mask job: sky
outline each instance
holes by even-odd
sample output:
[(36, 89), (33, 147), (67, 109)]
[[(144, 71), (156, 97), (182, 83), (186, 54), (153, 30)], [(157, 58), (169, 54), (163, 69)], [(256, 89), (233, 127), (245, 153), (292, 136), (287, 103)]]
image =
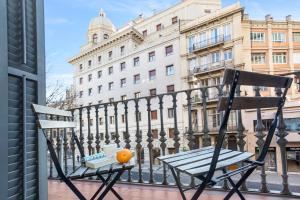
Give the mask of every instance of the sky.
[[(45, 0), (45, 23), (46, 45), (46, 61), (47, 83), (49, 88), (58, 82), (66, 86), (72, 84), (72, 76), (73, 70), (72, 66), (68, 64), (67, 60), (78, 53), (81, 45), (86, 44), (86, 35), (89, 22), (93, 17), (97, 16), (101, 8), (105, 11), (106, 15), (114, 24), (117, 28), (122, 26), (142, 13), (147, 17), (151, 16), (153, 12), (163, 10), (181, 1), (182, 0), (95, 0)], [(274, 19), (284, 20), (287, 15), (292, 15), (293, 19), (300, 20), (300, 0), (240, 0), (241, 5), (245, 7), (245, 11), (249, 14), (251, 19), (264, 19), (264, 15), (271, 14)], [(236, 2), (238, 0), (222, 0), (222, 8)]]

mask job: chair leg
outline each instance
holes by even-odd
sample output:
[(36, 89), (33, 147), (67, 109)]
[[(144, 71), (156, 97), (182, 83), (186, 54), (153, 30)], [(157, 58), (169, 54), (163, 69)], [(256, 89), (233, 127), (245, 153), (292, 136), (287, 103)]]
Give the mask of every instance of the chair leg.
[(94, 200), (98, 195), (102, 189), (103, 189), (106, 184), (107, 186), (107, 183), (111, 176), (111, 173), (105, 180), (101, 175), (101, 179), (100, 176), (98, 176), (101, 180), (102, 182), (101, 186), (99, 188), (95, 193), (91, 199), (89, 200)]
[[(227, 179), (230, 183), (232, 185), (232, 189), (237, 193), (241, 200), (245, 200), (245, 198), (239, 190), (239, 189), (236, 185), (231, 178), (232, 177), (227, 177)], [(227, 172), (227, 170), (223, 168), (222, 170), (225, 175)]]
[(177, 176), (175, 171), (173, 167), (171, 167), (171, 171), (175, 180), (177, 186), (179, 190), (183, 200), (186, 200), (186, 198), (183, 190), (182, 189), (181, 184), (178, 177)]
[(124, 171), (119, 171), (116, 176), (111, 180), (113, 181), (110, 181), (104, 191), (103, 191), (98, 199), (99, 200), (103, 200), (105, 196), (106, 196), (109, 191), (110, 190), (111, 190), (113, 186), (116, 182), (120, 178)]
[[(111, 191), (119, 200), (122, 200), (122, 197), (115, 191), (113, 187), (112, 186)], [(100, 174), (99, 176), (100, 180), (105, 181), (105, 180)], [(108, 181), (107, 182), (106, 180), (105, 185), (108, 185)]]
[(191, 200), (197, 200), (204, 190), (206, 186), (208, 181), (206, 179), (204, 180), (203, 181), (200, 186), (196, 191)]
[[(236, 188), (239, 188), (243, 183), (252, 173), (255, 169), (256, 168), (252, 168), (247, 171), (246, 172), (235, 185)], [(234, 188), (232, 188), (230, 192), (225, 196), (224, 200), (229, 200), (234, 193), (236, 192)]]

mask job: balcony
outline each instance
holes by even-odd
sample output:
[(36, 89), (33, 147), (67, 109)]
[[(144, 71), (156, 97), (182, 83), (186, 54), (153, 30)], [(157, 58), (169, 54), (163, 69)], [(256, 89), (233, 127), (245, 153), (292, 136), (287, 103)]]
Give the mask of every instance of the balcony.
[(192, 76), (197, 76), (202, 75), (206, 73), (210, 73), (225, 69), (225, 68), (229, 67), (233, 67), (234, 60), (222, 60), (221, 61), (212, 63), (209, 63), (201, 65), (194, 67), (194, 69), (189, 70), (189, 75)]
[[(102, 145), (114, 143), (120, 146), (130, 148), (136, 152), (136, 165), (129, 173), (125, 173), (121, 178), (116, 188), (127, 199), (180, 199), (180, 193), (174, 188), (175, 182), (169, 169), (160, 163), (156, 158), (161, 155), (171, 154), (177, 151), (184, 151), (209, 145), (214, 145), (218, 126), (219, 115), (208, 113), (208, 109), (202, 109), (208, 100), (207, 96), (200, 93), (209, 93), (210, 87), (198, 88), (151, 96), (110, 103), (104, 103), (76, 108), (72, 109), (76, 122), (86, 122), (78, 126), (76, 130), (86, 154), (92, 154), (100, 151)], [(264, 194), (272, 194), (281, 195), (278, 199), (287, 199), (300, 196), (300, 174), (289, 175), (286, 168), (282, 168), (283, 163), (278, 163), (278, 169), (284, 169), (284, 172), (267, 172), (258, 170), (247, 180), (247, 184), (243, 186), (243, 189), (255, 194), (246, 197), (257, 199), (276, 199), (276, 197), (268, 197)], [(48, 131), (48, 136), (55, 146), (65, 173), (69, 173), (81, 164), (77, 160), (78, 152), (69, 131), (56, 132), (57, 130)], [(247, 131), (242, 128), (244, 119), (238, 120), (238, 110), (228, 122), (228, 137), (224, 145), (228, 148), (249, 150), (246, 137)], [(54, 199), (70, 199), (74, 198), (65, 185), (55, 181), (57, 175), (52, 161), (48, 157), (49, 196)], [(206, 190), (203, 199), (220, 199), (224, 194), (222, 190), (230, 187), (226, 181)], [(207, 116), (208, 119), (196, 120), (192, 108), (192, 95), (194, 91), (200, 94), (198, 98), (202, 103), (201, 112), (197, 116)], [(75, 182), (87, 194), (91, 194), (98, 185), (97, 179), (92, 178)], [(182, 184), (188, 186), (198, 184), (199, 181), (181, 173), (180, 178)], [(179, 110), (180, 103), (186, 104), (186, 110)], [(184, 123), (180, 117), (183, 115), (187, 116), (188, 121)], [(137, 120), (140, 112), (144, 113), (142, 120)], [(155, 117), (150, 111), (158, 109)], [(102, 125), (98, 122), (101, 116), (104, 120)], [(170, 105), (174, 110), (173, 114), (169, 113)], [(237, 180), (240, 175), (236, 175), (232, 179)], [(125, 123), (121, 121), (124, 113)], [(111, 121), (111, 116), (118, 120)], [(283, 179), (288, 185), (282, 184)], [(258, 136), (256, 140), (263, 140)], [(155, 134), (153, 129), (158, 130)], [(223, 86), (213, 86), (217, 88)]]
[(210, 48), (216, 47), (220, 45), (224, 44), (225, 40), (229, 40), (231, 36), (226, 36), (226, 37), (223, 35), (218, 35), (218, 36), (210, 38), (206, 40), (199, 42), (194, 43), (188, 50), (189, 53), (198, 53), (202, 51), (207, 50)]

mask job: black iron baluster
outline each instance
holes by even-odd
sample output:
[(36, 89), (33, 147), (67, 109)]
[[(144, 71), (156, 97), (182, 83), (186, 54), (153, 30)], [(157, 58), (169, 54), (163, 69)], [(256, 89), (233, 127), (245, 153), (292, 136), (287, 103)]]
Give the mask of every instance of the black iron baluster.
[[(126, 131), (125, 134), (125, 148), (130, 149), (131, 147), (130, 142), (131, 142), (129, 133), (128, 116), (128, 101), (124, 101), (124, 106), (125, 122), (125, 128), (126, 126), (125, 131)], [(131, 175), (131, 170), (129, 170), (128, 173), (128, 177), (127, 182), (132, 182)]]
[(187, 92), (186, 90), (186, 94), (187, 98), (186, 96), (188, 111), (188, 130), (187, 134), (188, 134), (187, 138), (189, 142), (188, 141), (188, 145), (190, 149), (191, 150), (195, 148), (195, 137), (193, 132), (192, 123), (191, 105), (191, 92), (189, 89)]
[[(286, 148), (287, 140), (284, 138), (289, 134), (286, 130), (286, 127), (283, 116), (283, 109), (281, 109), (280, 112), (278, 119), (278, 123), (276, 133), (275, 133), (278, 138), (277, 141), (278, 146), (279, 144), (281, 154), (282, 172), (282, 185), (283, 187), (281, 193), (287, 195), (291, 193), (289, 189), (288, 181), (287, 166), (287, 159)], [(280, 88), (276, 88), (276, 95), (279, 97), (283, 96), (282, 95), (282, 89)]]
[(180, 139), (179, 134), (180, 134), (178, 129), (177, 116), (177, 93), (173, 93), (172, 96), (173, 106), (173, 110), (174, 126), (174, 142), (175, 152), (177, 153), (179, 152), (180, 144)]
[[(257, 123), (255, 129), (256, 133), (257, 141), (256, 143), (259, 148), (259, 152), (261, 152), (262, 149), (264, 144), (264, 138), (266, 135), (264, 132), (264, 128), (265, 128), (262, 122), (261, 111), (261, 109), (259, 108), (257, 108)], [(260, 191), (265, 193), (269, 192), (269, 191), (267, 187), (266, 179), (265, 166), (261, 166), (261, 186)], [(256, 87), (254, 88), (255, 92), (255, 96), (259, 97), (260, 95), (260, 87)]]
[(99, 125), (99, 105), (96, 105), (95, 108), (95, 109), (96, 125), (95, 123), (96, 127), (96, 137), (95, 135), (96, 141), (95, 140), (96, 145), (96, 150), (98, 154), (100, 151), (100, 140)]
[[(61, 155), (61, 142), (60, 133), (60, 129), (55, 130), (57, 131), (56, 138), (56, 146), (57, 156), (59, 160), (60, 163), (61, 161), (60, 157)], [(56, 118), (59, 122), (59, 117), (57, 116), (56, 117)], [(59, 178), (59, 176), (57, 173), (57, 178)]]
[[(64, 154), (63, 152), (64, 158), (64, 169), (66, 175), (68, 172), (67, 158), (68, 144), (67, 132), (66, 128), (64, 128), (63, 135), (63, 148)], [(66, 118), (63, 120), (67, 121), (67, 117), (63, 117)]]
[(148, 145), (147, 145), (149, 152), (149, 164), (150, 164), (149, 168), (150, 172), (149, 176), (149, 183), (154, 183), (153, 174), (153, 156), (152, 152), (153, 146), (152, 141), (153, 143), (152, 134), (151, 117), (151, 97), (149, 97), (145, 100), (147, 100), (147, 105), (148, 121), (148, 128), (147, 139)]
[[(243, 124), (242, 118), (242, 114), (241, 110), (238, 110), (237, 113), (237, 130), (238, 134), (237, 139), (238, 137), (238, 143), (239, 151), (243, 152), (245, 151), (244, 146), (245, 148), (246, 143), (244, 139), (247, 136), (244, 134), (245, 128)], [(241, 92), (239, 84), (236, 89), (236, 96), (241, 96)], [(242, 184), (241, 188), (243, 191), (247, 191), (248, 190), (247, 188), (246, 181)], [(245, 171), (241, 172), (241, 176), (243, 177), (244, 173), (244, 172)], [(241, 166), (244, 166), (244, 163), (241, 163)]]
[(108, 144), (110, 143), (108, 129), (108, 104), (104, 104), (104, 108), (105, 122), (105, 143)]
[(92, 153), (92, 141), (91, 130), (91, 126), (90, 111), (91, 107), (87, 107), (87, 122), (88, 128), (87, 126), (88, 130), (88, 134), (87, 138), (88, 142), (87, 141), (88, 147), (88, 151), (90, 156)]
[[(76, 167), (75, 166), (76, 157), (75, 159), (75, 148), (76, 150), (75, 144), (75, 140), (74, 135), (76, 134), (74, 128), (71, 129), (72, 133), (71, 139), (70, 141), (70, 145), (72, 156), (72, 169), (74, 172)], [(74, 121), (74, 110), (71, 111), (72, 115), (71, 120)]]
[(203, 120), (203, 131), (202, 129), (203, 134), (202, 139), (202, 143), (203, 147), (210, 146), (211, 144), (211, 139), (209, 135), (208, 121), (207, 108), (207, 92), (208, 88), (201, 88), (200, 91), (201, 91), (202, 101)]
[[(81, 147), (84, 153), (84, 138), (83, 131), (82, 127), (83, 128), (82, 113), (83, 108), (81, 108), (83, 107), (79, 108), (79, 138)], [(80, 160), (82, 159), (81, 157)]]
[(117, 147), (120, 147), (120, 139), (119, 139), (120, 137), (118, 127), (118, 104), (116, 101), (114, 104), (114, 110), (115, 126), (115, 142), (117, 145)]
[(138, 166), (138, 177), (139, 175), (138, 181), (139, 183), (143, 183), (142, 171), (142, 167), (141, 162), (142, 162), (141, 157), (142, 144), (141, 146), (142, 138), (142, 136), (140, 132), (139, 119), (139, 99), (136, 99), (134, 100), (135, 104), (135, 109), (136, 127), (136, 148), (137, 152)]
[[(163, 112), (163, 99), (164, 95), (160, 95), (158, 96), (159, 100), (159, 104), (160, 116), (160, 124), (161, 128), (160, 133), (160, 142), (161, 142), (160, 146), (162, 151), (162, 155), (165, 155), (166, 151), (166, 141), (167, 141), (166, 137), (166, 133), (164, 129), (164, 125)], [(167, 185), (167, 177), (166, 166), (167, 165), (163, 164), (163, 179), (162, 183), (163, 185)]]

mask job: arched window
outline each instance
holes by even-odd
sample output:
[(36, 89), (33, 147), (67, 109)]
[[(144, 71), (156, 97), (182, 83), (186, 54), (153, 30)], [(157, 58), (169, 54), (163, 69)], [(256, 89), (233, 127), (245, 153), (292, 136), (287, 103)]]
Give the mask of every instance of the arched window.
[(97, 34), (93, 34), (93, 38), (92, 39), (93, 43), (97, 43), (98, 39), (98, 35)]
[(104, 34), (103, 38), (106, 39), (110, 38), (109, 37), (109, 35), (108, 34)]

